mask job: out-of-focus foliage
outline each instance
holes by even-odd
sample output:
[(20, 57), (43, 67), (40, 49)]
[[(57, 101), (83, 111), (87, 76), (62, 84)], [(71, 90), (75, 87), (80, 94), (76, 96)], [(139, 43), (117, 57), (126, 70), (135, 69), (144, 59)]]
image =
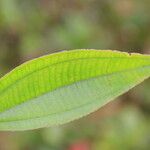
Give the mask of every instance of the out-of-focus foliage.
[[(0, 74), (1, 76), (16, 66), (29, 59), (59, 50), (83, 48), (113, 49), (117, 49), (131, 52), (150, 53), (150, 12), (150, 1), (146, 0), (85, 0), (78, 1), (72, 0), (27, 0), (23, 1), (17, 0), (0, 0)], [(20, 133), (0, 133), (0, 149), (5, 150), (35, 150), (33, 149), (42, 150), (97, 150), (102, 149), (106, 150), (111, 149), (122, 149), (129, 150), (133, 149), (142, 150), (147, 150), (150, 146), (150, 118), (150, 91), (149, 93), (150, 85), (149, 80), (131, 91), (120, 98), (120, 101), (111, 104), (87, 118), (64, 126)]]

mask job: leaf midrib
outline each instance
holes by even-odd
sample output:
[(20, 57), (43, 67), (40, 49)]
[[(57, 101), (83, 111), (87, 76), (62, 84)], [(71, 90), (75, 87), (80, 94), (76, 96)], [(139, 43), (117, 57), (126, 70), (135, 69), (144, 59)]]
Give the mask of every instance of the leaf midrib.
[[(73, 110), (78, 109), (81, 107), (88, 105), (90, 105), (98, 101), (93, 101), (95, 102), (91, 102), (84, 104), (81, 105), (72, 109), (68, 109), (64, 111), (56, 112), (54, 113), (41, 116), (39, 116), (31, 118), (20, 119), (5, 121), (0, 121), (1, 124), (1, 122), (3, 123), (8, 122), (12, 122), (12, 121), (14, 122), (23, 121), (36, 119), (44, 117), (47, 117), (51, 115), (59, 114), (68, 112)], [(141, 70), (150, 69), (150, 66), (145, 66), (143, 67), (138, 67), (133, 69), (129, 69), (121, 71), (110, 73), (111, 74), (99, 75), (100, 76), (89, 78), (92, 79), (104, 76), (111, 76), (115, 74), (118, 74), (130, 71), (139, 70)], [(28, 102), (26, 101), (22, 103), (17, 105), (17, 106), (14, 107), (18, 107), (19, 105), (23, 105), (21, 104)], [(10, 108), (6, 110), (4, 111), (8, 111), (12, 109), (13, 108)], [(85, 80), (81, 80), (84, 81), (89, 80), (87, 79)], [(71, 85), (76, 83), (74, 83), (70, 84)], [(122, 93), (118, 94), (121, 95), (121, 94)], [(65, 85), (68, 86), (69, 86), (69, 85)], [(59, 88), (55, 89), (56, 90)], [(105, 103), (102, 105), (103, 106)]]

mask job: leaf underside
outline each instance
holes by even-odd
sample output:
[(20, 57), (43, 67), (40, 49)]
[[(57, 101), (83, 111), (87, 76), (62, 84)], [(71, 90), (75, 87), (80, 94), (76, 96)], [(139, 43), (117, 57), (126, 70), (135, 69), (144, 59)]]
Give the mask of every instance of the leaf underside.
[(122, 94), (149, 77), (150, 77), (150, 55), (132, 54), (117, 51), (103, 50), (72, 50), (49, 55), (38, 58), (21, 65), (0, 79), (0, 131), (7, 131), (28, 130), (62, 124), (77, 119), (90, 113), (98, 109), (110, 101)]

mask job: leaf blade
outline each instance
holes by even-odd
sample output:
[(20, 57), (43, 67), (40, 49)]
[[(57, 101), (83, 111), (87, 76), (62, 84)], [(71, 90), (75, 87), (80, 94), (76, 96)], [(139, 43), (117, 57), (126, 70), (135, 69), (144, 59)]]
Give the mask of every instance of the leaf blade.
[[(0, 130), (24, 130), (31, 129), (48, 126), (49, 125), (61, 124), (73, 120), (96, 110), (103, 105), (102, 100), (103, 99), (105, 103), (115, 98), (128, 90), (150, 76), (150, 56), (136, 54), (130, 55), (126, 53), (108, 51), (104, 51), (87, 50), (89, 51), (81, 50), (76, 51), (66, 52), (64, 53), (56, 54), (60, 59), (53, 60), (55, 65), (55, 69), (51, 70), (54, 74), (50, 76), (55, 78), (55, 83), (52, 84), (54, 89), (51, 90), (45, 98), (42, 97), (46, 95), (44, 92), (40, 98), (39, 94), (36, 99), (36, 93), (37, 92), (33, 91), (34, 96), (31, 100), (27, 100), (19, 103), (15, 103), (14, 106), (10, 103), (13, 107), (8, 109), (2, 109), (0, 105), (1, 110), (0, 117)], [(93, 96), (97, 95), (100, 96), (100, 93), (97, 93), (97, 90), (106, 95), (105, 99), (103, 94), (98, 102), (94, 101), (94, 104), (89, 105), (89, 109), (85, 107), (85, 111), (82, 111), (84, 107), (83, 106), (90, 102), (94, 100)], [(35, 77), (32, 73), (30, 80), (28, 77), (25, 81), (29, 82), (26, 88), (29, 88), (29, 84), (31, 86), (30, 89), (35, 88), (29, 81), (36, 80), (33, 82), (37, 82), (36, 76), (38, 77), (42, 76), (43, 72), (38, 75), (36, 71)], [(97, 81), (91, 86), (87, 86), (86, 83), (99, 77), (102, 81)], [(113, 75), (116, 77), (112, 81), (112, 77), (105, 79), (103, 83), (102, 76), (107, 77), (107, 75)], [(65, 89), (70, 90), (71, 95), (67, 99)], [(60, 115), (68, 108), (70, 112), (66, 114), (66, 120), (64, 115)], [(109, 92), (108, 88), (111, 84), (113, 93), (107, 93)], [(128, 81), (124, 82), (125, 77), (124, 74), (128, 74)], [(120, 78), (119, 85), (117, 81), (121, 73), (124, 78)], [(27, 66), (38, 61), (38, 59), (27, 64)], [(91, 93), (92, 96), (84, 97), (87, 95), (84, 93)], [(68, 61), (72, 56), (74, 56), (74, 61)], [(75, 111), (76, 107), (81, 109), (81, 111)], [(47, 83), (52, 83), (51, 79), (49, 82), (44, 78)], [(131, 74), (131, 72), (135, 73), (134, 78)], [(119, 76), (116, 75), (116, 71), (120, 73)], [(55, 116), (54, 118), (52, 114), (60, 114)], [(115, 93), (117, 87), (119, 91)], [(63, 77), (64, 82), (60, 81)], [(15, 87), (18, 91), (19, 86)], [(56, 55), (50, 55), (51, 58)], [(40, 83), (43, 83), (43, 77)], [(45, 61), (45, 57), (41, 59)], [(66, 74), (71, 71), (71, 74)], [(22, 120), (20, 121), (17, 120), (22, 118)], [(50, 63), (49, 56), (47, 56)], [(51, 117), (46, 118), (47, 115)], [(82, 53), (82, 57), (79, 54)], [(63, 56), (65, 53), (65, 59)], [(35, 64), (33, 68), (36, 68)], [(80, 84), (84, 82), (82, 86)], [(73, 95), (75, 91), (76, 95)], [(61, 97), (65, 97), (62, 100)], [(49, 110), (46, 110), (48, 106)], [(70, 109), (71, 106), (74, 109)], [(65, 64), (62, 63), (64, 60)], [(60, 75), (62, 76), (57, 76), (57, 74)], [(81, 60), (78, 58), (83, 58)], [(88, 91), (83, 91), (86, 89)], [(60, 98), (60, 93), (62, 94)], [(19, 85), (22, 86), (22, 83)], [(24, 69), (24, 65), (22, 68)], [(14, 73), (16, 72), (14, 69)], [(99, 83), (98, 85), (95, 83)], [(43, 87), (39, 87), (44, 89)], [(81, 92), (79, 97), (79, 93)], [(104, 90), (102, 89), (107, 88)], [(31, 102), (34, 101), (34, 103)], [(39, 106), (36, 105), (39, 104)]]

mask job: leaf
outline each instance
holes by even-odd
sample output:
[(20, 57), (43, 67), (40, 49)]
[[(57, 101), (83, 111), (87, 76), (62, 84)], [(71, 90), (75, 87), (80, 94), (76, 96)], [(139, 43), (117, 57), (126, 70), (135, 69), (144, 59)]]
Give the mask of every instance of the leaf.
[(26, 130), (39, 128), (62, 124), (77, 119), (90, 113), (98, 109), (107, 103), (130, 89), (144, 80), (150, 77), (150, 55), (132, 54), (117, 51), (103, 50), (74, 50), (72, 51), (67, 51), (49, 55), (38, 58), (21, 65), (0, 79), (0, 130), (9, 131)]

